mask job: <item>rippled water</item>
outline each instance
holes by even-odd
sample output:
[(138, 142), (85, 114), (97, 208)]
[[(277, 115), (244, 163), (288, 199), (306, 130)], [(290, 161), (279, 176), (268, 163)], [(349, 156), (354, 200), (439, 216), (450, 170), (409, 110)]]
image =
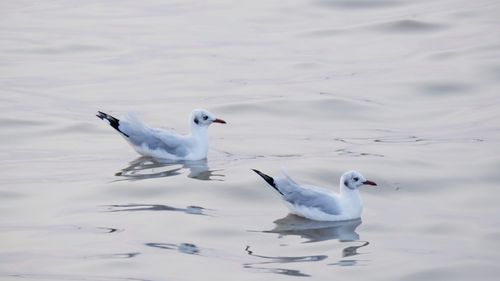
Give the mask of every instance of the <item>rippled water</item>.
[[(3, 1), (0, 5), (0, 203), (0, 280), (170, 280), (217, 279), (256, 280), (297, 278), (367, 280), (495, 280), (500, 272), (499, 168), (500, 122), (500, 3), (496, 1), (396, 1), (388, 0), (248, 1)], [(207, 162), (163, 163), (140, 157), (111, 129), (93, 115), (100, 109), (118, 117), (135, 110), (147, 123), (186, 132), (188, 112), (197, 107), (206, 107), (229, 124), (210, 127), (211, 146)], [(362, 220), (339, 223), (314, 222), (287, 215), (287, 209), (251, 168), (277, 175), (282, 165), (299, 181), (336, 188), (340, 174), (354, 168), (379, 184), (378, 188), (362, 190), (365, 208)]]

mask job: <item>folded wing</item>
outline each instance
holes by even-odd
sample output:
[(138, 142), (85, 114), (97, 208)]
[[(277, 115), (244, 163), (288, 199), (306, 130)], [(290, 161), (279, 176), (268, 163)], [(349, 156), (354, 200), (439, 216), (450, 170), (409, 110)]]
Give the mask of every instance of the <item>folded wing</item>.
[(176, 156), (182, 157), (188, 154), (188, 147), (187, 138), (185, 137), (163, 129), (150, 128), (144, 124), (133, 115), (129, 114), (125, 120), (121, 121), (119, 127), (120, 131), (124, 132), (128, 137), (126, 138), (132, 145), (151, 150), (161, 150)]
[(299, 205), (311, 208), (316, 208), (325, 213), (333, 215), (340, 215), (341, 210), (335, 194), (332, 194), (327, 191), (317, 187), (309, 186), (300, 186), (285, 173), (284, 172), (284, 177), (280, 177), (276, 178), (276, 184), (283, 195), (284, 200), (293, 205)]

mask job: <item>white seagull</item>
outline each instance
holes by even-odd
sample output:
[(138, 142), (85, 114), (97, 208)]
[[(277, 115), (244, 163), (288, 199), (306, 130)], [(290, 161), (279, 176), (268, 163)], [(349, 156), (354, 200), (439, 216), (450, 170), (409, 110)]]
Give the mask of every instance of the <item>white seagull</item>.
[(368, 185), (377, 186), (375, 182), (365, 179), (358, 171), (349, 171), (343, 174), (340, 179), (340, 193), (336, 193), (327, 189), (319, 187), (306, 185), (299, 185), (282, 169), (283, 177), (271, 177), (257, 170), (252, 169), (279, 193), (287, 206), (293, 214), (317, 221), (340, 221), (360, 218), (363, 207), (363, 203), (357, 188), (363, 185)]
[(110, 126), (117, 130), (139, 154), (156, 158), (174, 160), (199, 160), (207, 158), (208, 148), (208, 135), (207, 130), (210, 124), (215, 123), (219, 123), (226, 124), (224, 120), (216, 118), (213, 114), (203, 109), (194, 109), (190, 115), (189, 122), (191, 129), (191, 133), (187, 135), (181, 135), (165, 129), (157, 128), (151, 128), (145, 125), (133, 115), (129, 114), (124, 120), (117, 119), (103, 112), (98, 111), (97, 117), (108, 122)]

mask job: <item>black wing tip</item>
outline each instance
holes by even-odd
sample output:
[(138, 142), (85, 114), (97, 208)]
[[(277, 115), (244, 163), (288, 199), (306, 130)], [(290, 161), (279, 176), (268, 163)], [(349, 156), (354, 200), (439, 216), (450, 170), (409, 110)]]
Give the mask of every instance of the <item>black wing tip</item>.
[(270, 185), (279, 193), (282, 195), (284, 195), (277, 187), (274, 180), (275, 179), (270, 176), (265, 174), (256, 169), (251, 169), (260, 176)]
[(260, 176), (264, 178), (267, 177), (271, 177), (267, 175), (256, 169), (251, 169)]
[(100, 118), (102, 120), (108, 115), (100, 111), (99, 110), (97, 115), (96, 113), (96, 117)]
[(96, 111), (99, 112), (95, 115), (102, 120), (106, 119), (110, 121), (112, 120), (116, 120), (119, 121), (119, 120), (110, 115), (106, 113), (101, 111)]
[(129, 135), (123, 132), (119, 129), (119, 126), (120, 120), (116, 118), (101, 111), (98, 111), (98, 114), (95, 115), (102, 120), (106, 120), (105, 119), (109, 122), (109, 125), (122, 134), (127, 137), (129, 137)]

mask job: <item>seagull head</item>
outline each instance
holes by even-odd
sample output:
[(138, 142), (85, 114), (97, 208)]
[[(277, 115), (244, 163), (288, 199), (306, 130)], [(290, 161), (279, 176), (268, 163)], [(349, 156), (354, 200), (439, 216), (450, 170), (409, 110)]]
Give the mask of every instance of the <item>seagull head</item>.
[(374, 186), (378, 185), (375, 182), (368, 180), (360, 173), (356, 171), (349, 171), (345, 173), (344, 173), (341, 178), (341, 185), (342, 185), (352, 190), (357, 190), (360, 186), (365, 185), (369, 185)]
[(218, 123), (227, 124), (224, 120), (217, 118), (211, 113), (208, 111), (204, 109), (194, 109), (191, 114), (189, 121), (192, 127), (207, 127), (211, 124), (214, 123)]

